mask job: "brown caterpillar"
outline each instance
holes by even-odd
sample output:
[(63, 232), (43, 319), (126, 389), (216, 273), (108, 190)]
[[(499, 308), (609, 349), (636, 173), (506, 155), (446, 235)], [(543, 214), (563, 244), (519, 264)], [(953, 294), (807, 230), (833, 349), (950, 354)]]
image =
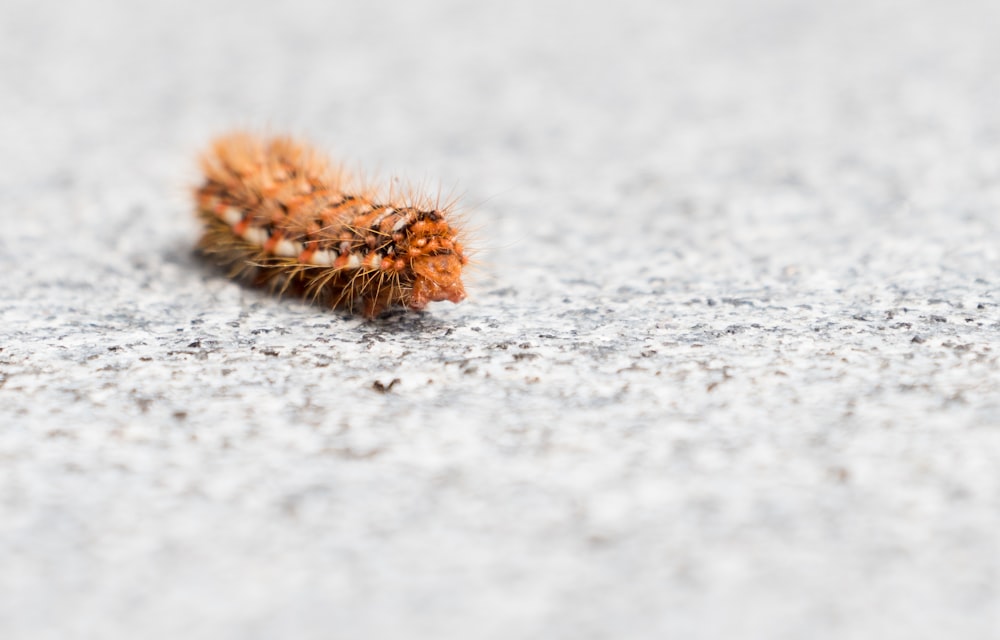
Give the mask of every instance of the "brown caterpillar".
[(282, 292), (289, 290), (337, 309), (359, 310), (371, 319), (390, 306), (421, 310), (431, 301), (448, 300), (457, 304), (466, 297), (460, 274), (468, 262), (457, 229), (445, 222), (451, 207), (408, 193), (395, 202), (391, 195), (383, 198), (369, 188), (354, 186), (340, 169), (310, 147), (286, 137), (263, 139), (241, 132), (218, 138), (201, 160), (206, 182), (196, 190), (197, 211), (206, 227), (198, 248), (231, 268), (230, 277), (246, 276), (258, 284), (269, 284)]

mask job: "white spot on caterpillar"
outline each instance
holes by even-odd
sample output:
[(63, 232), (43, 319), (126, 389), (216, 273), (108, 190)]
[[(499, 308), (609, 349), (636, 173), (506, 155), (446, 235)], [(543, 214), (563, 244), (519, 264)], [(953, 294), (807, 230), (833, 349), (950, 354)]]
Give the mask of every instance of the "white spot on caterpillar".
[(412, 214), (403, 217), (399, 219), (392, 229), (393, 233), (399, 232), (409, 225), (412, 220)]
[(348, 269), (358, 269), (362, 263), (362, 259), (360, 255), (356, 253), (351, 253), (348, 258), (348, 261), (346, 267)]
[(243, 218), (243, 214), (240, 210), (230, 207), (223, 211), (221, 216), (224, 221), (231, 226), (234, 226), (241, 222)]
[(310, 264), (318, 266), (329, 266), (334, 262), (330, 252), (325, 250), (315, 251), (310, 260)]
[(274, 249), (274, 254), (280, 257), (296, 257), (301, 253), (303, 248), (302, 244), (287, 240), (281, 240)]
[(244, 232), (243, 237), (245, 240), (252, 244), (263, 246), (269, 238), (269, 234), (264, 229), (257, 227), (249, 226)]
[(383, 220), (393, 214), (396, 210), (391, 207), (384, 207), (381, 211), (377, 217), (369, 224), (373, 228), (377, 227)]

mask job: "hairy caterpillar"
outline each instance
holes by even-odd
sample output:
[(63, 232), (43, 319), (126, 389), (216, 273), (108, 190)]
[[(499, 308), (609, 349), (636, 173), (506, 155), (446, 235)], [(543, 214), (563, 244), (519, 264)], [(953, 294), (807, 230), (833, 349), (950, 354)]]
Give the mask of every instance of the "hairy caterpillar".
[(431, 301), (448, 300), (457, 304), (466, 296), (460, 273), (468, 260), (458, 239), (459, 231), (446, 222), (451, 207), (414, 194), (380, 196), (373, 190), (352, 184), (341, 169), (335, 168), (313, 149), (287, 137), (263, 139), (241, 132), (218, 138), (200, 160), (206, 179), (196, 192), (197, 211), (206, 228), (198, 248), (231, 268), (230, 277), (245, 276), (257, 283), (295, 292), (332, 307), (361, 312), (370, 319), (389, 307), (422, 310)]

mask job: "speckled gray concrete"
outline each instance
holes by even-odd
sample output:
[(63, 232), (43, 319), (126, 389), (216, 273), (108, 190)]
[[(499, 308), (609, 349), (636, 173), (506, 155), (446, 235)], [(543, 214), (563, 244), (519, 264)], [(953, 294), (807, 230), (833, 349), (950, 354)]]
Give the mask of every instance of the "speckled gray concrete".
[[(1000, 100), (1000, 16), (995, 2), (723, 2), (590, 4), (537, 0), (506, 3), (257, 3), (175, 2), (171, 8), (105, 1), (68, 6), (8, 0), (0, 8), (0, 269), (0, 637), (14, 638), (993, 638), (1000, 632)], [(192, 159), (210, 137), (237, 124), (298, 132), (356, 165), (463, 190), (482, 251), (468, 302), (369, 323), (242, 288), (202, 264), (191, 252), (197, 233), (186, 189), (198, 179)]]

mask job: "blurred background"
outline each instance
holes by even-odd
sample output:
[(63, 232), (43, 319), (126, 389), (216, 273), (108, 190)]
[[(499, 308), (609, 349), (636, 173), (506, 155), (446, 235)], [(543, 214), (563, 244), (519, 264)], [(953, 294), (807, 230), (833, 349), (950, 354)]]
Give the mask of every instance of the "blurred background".
[[(828, 5), (795, 1), (610, 3), (511, 2), (469, 6), (460, 2), (231, 4), (216, 2), (153, 4), (99, 1), (71, 6), (5, 0), (2, 11), (2, 139), (13, 166), (0, 179), (8, 203), (43, 208), (48, 184), (99, 206), (109, 229), (131, 228), (135, 208), (153, 206), (135, 194), (150, 186), (172, 195), (170, 214), (154, 215), (162, 235), (185, 224), (186, 186), (198, 180), (192, 158), (212, 136), (235, 127), (301, 134), (354, 168), (462, 189), (482, 212), (486, 249), (504, 248), (537, 234), (553, 243), (570, 226), (604, 248), (675, 260), (682, 251), (744, 251), (769, 262), (790, 251), (794, 262), (835, 259), (812, 249), (837, 237), (852, 237), (849, 260), (878, 259), (861, 232), (875, 225), (913, 234), (914, 209), (934, 208), (936, 217), (964, 217), (979, 226), (994, 224), (986, 211), (997, 195), (996, 10), (989, 2), (840, 2)], [(715, 238), (704, 248), (683, 229), (693, 223), (718, 225), (718, 233), (745, 221), (760, 227), (751, 248), (733, 237)], [(31, 233), (45, 234), (54, 221), (47, 207)], [(784, 240), (792, 226), (808, 251), (799, 253)], [(47, 206), (69, 216), (82, 216), (63, 200)], [(601, 279), (614, 269), (580, 268)], [(952, 224), (934, 232), (956, 233)]]

